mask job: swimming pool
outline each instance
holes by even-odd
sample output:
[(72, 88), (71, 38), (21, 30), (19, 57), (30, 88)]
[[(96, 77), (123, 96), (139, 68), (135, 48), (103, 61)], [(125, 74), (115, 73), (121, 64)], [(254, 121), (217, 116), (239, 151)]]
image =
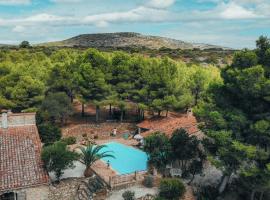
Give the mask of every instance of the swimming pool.
[(112, 168), (121, 175), (123, 174), (127, 174), (132, 173), (136, 171), (142, 171), (147, 170), (147, 155), (146, 153), (142, 151), (129, 146), (124, 145), (116, 142), (111, 142), (104, 145), (108, 146), (101, 151), (112, 151), (112, 153), (110, 153), (116, 157), (114, 158), (103, 158), (102, 160), (107, 163), (107, 161), (109, 161)]

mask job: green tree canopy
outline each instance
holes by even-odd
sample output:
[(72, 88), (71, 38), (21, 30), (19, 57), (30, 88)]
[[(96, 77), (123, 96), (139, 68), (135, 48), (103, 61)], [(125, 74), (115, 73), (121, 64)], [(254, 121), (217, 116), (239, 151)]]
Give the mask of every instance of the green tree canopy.
[(64, 123), (68, 116), (70, 116), (73, 112), (73, 108), (67, 95), (63, 92), (58, 92), (56, 93), (49, 93), (45, 98), (41, 106), (41, 113), (42, 117), (54, 123), (58, 121), (59, 121), (62, 123)]
[(270, 160), (269, 125), (270, 114), (269, 83), (270, 85), (269, 75), (267, 71), (268, 67), (265, 63), (266, 59), (265, 55), (270, 48), (269, 39), (261, 36), (257, 42), (257, 48), (256, 53), (258, 58), (258, 63), (256, 62), (256, 57), (252, 51), (245, 50), (236, 54), (234, 60), (233, 66), (229, 66), (222, 71), (223, 84), (214, 85), (210, 90), (210, 96), (205, 96), (203, 101), (196, 107), (195, 112), (198, 117), (205, 122), (204, 130), (210, 138), (206, 141), (209, 152), (213, 155), (211, 161), (224, 171), (224, 175), (219, 188), (220, 194), (227, 188), (229, 180), (232, 174), (237, 174), (239, 178), (238, 193), (244, 190), (249, 191), (249, 198), (253, 200), (256, 195), (263, 195), (266, 190), (269, 190), (270, 178), (267, 167)]
[(30, 43), (27, 41), (22, 41), (19, 46), (21, 48), (27, 48), (31, 47)]
[(38, 125), (38, 129), (41, 140), (45, 145), (51, 144), (55, 142), (60, 140), (62, 135), (61, 134), (61, 130), (56, 125), (49, 123), (43, 123)]
[(67, 150), (67, 145), (61, 142), (57, 142), (52, 145), (43, 148), (41, 157), (48, 172), (52, 172), (54, 173), (57, 180), (58, 182), (63, 174), (63, 171), (69, 168), (70, 168), (74, 167), (73, 162), (74, 161), (78, 158), (78, 154)]
[(144, 150), (149, 156), (149, 163), (156, 167), (158, 170), (163, 171), (166, 165), (167, 164), (168, 164), (170, 157), (170, 145), (169, 140), (166, 136), (165, 134), (157, 132), (145, 138), (144, 145)]

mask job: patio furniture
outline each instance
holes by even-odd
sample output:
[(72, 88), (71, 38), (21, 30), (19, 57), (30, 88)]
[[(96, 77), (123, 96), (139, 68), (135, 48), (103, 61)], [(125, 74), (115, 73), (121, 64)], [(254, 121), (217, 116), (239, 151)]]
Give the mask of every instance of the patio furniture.
[(124, 133), (122, 137), (126, 140), (128, 140), (130, 135), (129, 133)]

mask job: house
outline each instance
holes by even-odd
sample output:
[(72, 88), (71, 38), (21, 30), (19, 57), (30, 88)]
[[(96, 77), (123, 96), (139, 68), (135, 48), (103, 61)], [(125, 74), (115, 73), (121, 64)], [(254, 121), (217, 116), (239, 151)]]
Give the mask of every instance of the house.
[(143, 137), (147, 137), (148, 136), (155, 132), (160, 132), (164, 133), (169, 137), (171, 136), (176, 129), (184, 128), (190, 135), (194, 135), (198, 137), (198, 138), (202, 138), (203, 137), (203, 133), (198, 129), (197, 124), (198, 124), (196, 119), (193, 115), (189, 114), (174, 114), (176, 115), (171, 115), (167, 117), (156, 117), (148, 119), (145, 120), (138, 124), (137, 125), (139, 132)]
[(40, 154), (41, 154), (41, 143), (36, 125), (35, 117), (35, 113), (30, 113), (14, 114), (10, 112), (3, 112), (0, 118), (0, 200), (48, 200), (48, 188), (49, 178), (47, 173), (44, 169)]

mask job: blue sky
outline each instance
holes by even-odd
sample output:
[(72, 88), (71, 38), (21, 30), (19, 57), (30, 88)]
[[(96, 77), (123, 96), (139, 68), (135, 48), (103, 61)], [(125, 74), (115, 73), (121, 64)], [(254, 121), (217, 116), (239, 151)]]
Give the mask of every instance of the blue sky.
[(111, 32), (138, 32), (144, 34), (169, 37), (186, 41), (191, 42), (215, 44), (235, 48), (254, 48), (255, 40), (261, 35), (270, 36), (270, 0), (0, 0), (0, 43), (16, 44), (23, 40), (28, 40), (33, 43), (62, 40), (80, 34), (88, 33)]

